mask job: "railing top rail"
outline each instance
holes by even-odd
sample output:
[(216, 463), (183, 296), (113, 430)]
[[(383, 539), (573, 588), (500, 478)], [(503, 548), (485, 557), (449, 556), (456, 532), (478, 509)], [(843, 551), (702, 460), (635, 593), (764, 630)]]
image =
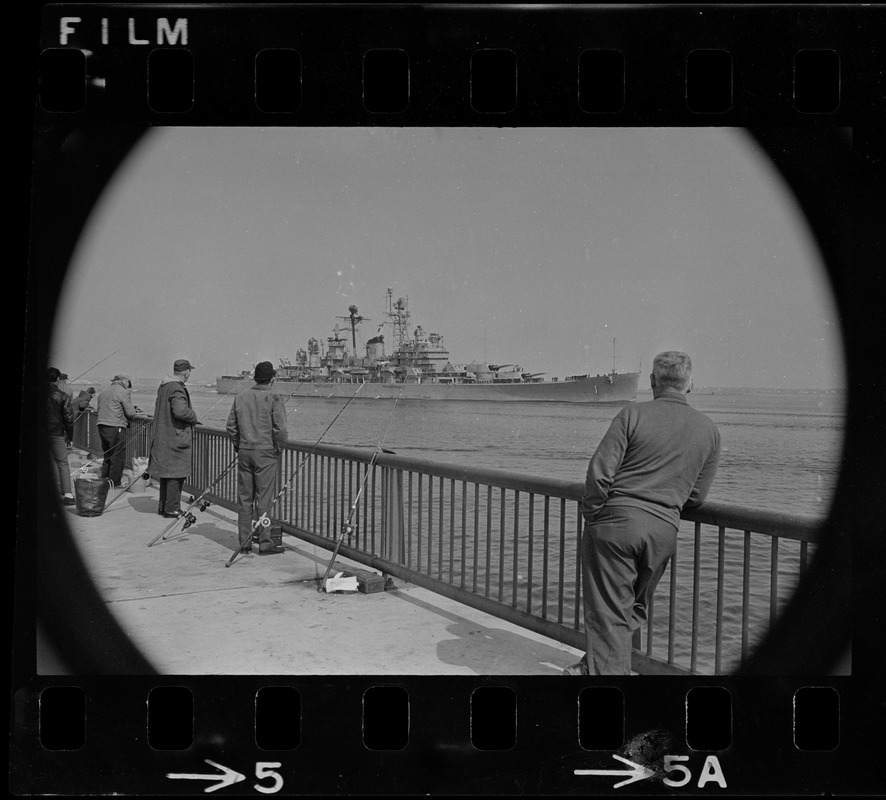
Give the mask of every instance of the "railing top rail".
[[(509, 471), (478, 467), (382, 452), (375, 462), (380, 466), (426, 474), (431, 476), (562, 498), (577, 502), (581, 500), (584, 490), (584, 482), (541, 477)], [(681, 518), (688, 521), (808, 542), (817, 542), (824, 520), (809, 515), (800, 515), (748, 508), (743, 505), (712, 501), (682, 512)], [(368, 463), (372, 458), (375, 448), (369, 447), (361, 448), (294, 440), (287, 442), (287, 449), (302, 451), (312, 449), (318, 455)], [(201, 432), (217, 436), (226, 436), (225, 430), (201, 426)]]
[(753, 509), (740, 505), (714, 501), (705, 503), (695, 508), (684, 510), (681, 515), (684, 520), (769, 535), (809, 542), (817, 542), (826, 520), (808, 515), (799, 515), (763, 510)]

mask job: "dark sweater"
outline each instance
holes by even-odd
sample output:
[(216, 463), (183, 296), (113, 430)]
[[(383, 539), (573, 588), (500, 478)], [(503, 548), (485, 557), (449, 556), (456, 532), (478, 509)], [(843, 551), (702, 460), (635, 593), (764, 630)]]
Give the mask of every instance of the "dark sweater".
[(674, 391), (666, 391), (654, 400), (626, 406), (616, 415), (589, 463), (581, 511), (586, 521), (591, 522), (603, 507), (628, 506), (644, 510), (678, 527), (682, 508), (698, 505), (705, 499), (715, 476), (720, 454), (720, 436), (717, 427), (707, 416), (689, 406), (684, 395)]

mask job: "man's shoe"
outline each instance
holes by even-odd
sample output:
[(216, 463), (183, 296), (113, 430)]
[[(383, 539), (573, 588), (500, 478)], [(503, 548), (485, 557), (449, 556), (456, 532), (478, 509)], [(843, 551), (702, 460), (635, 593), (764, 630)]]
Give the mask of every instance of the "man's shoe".
[(183, 516), (183, 512), (179, 510), (174, 512), (164, 512), (164, 518), (173, 519), (177, 519)]
[(62, 504), (67, 505), (72, 505), (76, 503), (75, 499), (71, 493), (66, 493), (61, 497)]
[(259, 550), (259, 555), (262, 556), (268, 555), (281, 554), (285, 552), (285, 548), (281, 546), (276, 546), (266, 550)]
[(566, 676), (587, 676), (588, 672), (584, 662), (578, 662), (578, 663), (568, 667), (563, 670), (562, 674)]
[(252, 548), (251, 544), (247, 544), (240, 547), (240, 549), (239, 549), (241, 553), (250, 553), (252, 552)]

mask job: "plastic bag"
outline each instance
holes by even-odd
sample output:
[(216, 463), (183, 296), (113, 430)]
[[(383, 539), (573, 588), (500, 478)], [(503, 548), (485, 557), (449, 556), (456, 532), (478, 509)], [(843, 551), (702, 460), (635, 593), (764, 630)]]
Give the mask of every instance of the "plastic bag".
[(107, 500), (107, 496), (112, 483), (108, 478), (79, 477), (74, 480), (74, 492), (77, 511), (80, 516), (91, 517), (102, 515)]

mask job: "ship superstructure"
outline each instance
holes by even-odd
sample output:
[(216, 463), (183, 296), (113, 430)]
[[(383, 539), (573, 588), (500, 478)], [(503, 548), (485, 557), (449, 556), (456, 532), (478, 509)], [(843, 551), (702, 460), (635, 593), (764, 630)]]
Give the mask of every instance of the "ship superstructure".
[[(616, 373), (614, 363), (612, 372), (604, 375), (571, 375), (562, 380), (544, 377), (547, 373), (529, 373), (517, 364), (498, 365), (474, 361), (453, 364), (441, 334), (427, 331), (419, 324), (412, 329), (407, 297), (394, 298), (392, 289), (387, 288), (385, 315), (374, 336), (365, 343), (362, 353), (358, 354), (357, 337), (360, 326), (372, 320), (361, 316), (356, 305), (350, 305), (347, 316), (338, 317), (345, 325), (336, 324), (326, 342), (325, 353), (319, 340), (314, 337), (308, 340), (306, 349), (297, 349), (294, 364), (286, 357), (280, 357), (275, 387), (295, 396), (337, 397), (353, 395), (357, 384), (372, 384), (359, 395), (366, 397), (396, 397), (429, 400), (437, 399), (506, 401), (511, 400), (601, 403), (635, 401), (639, 372)], [(249, 387), (247, 370), (238, 375), (219, 376), (216, 389), (225, 395)], [(388, 328), (393, 350), (388, 354), (384, 330)]]

